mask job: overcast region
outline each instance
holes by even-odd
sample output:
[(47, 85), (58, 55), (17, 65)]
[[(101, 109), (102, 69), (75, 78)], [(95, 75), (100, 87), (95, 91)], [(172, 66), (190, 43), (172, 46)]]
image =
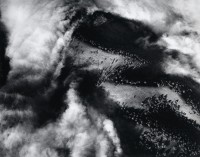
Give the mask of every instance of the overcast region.
[(194, 0), (94, 0), (0, 0), (0, 157), (200, 157), (200, 151), (200, 10), (200, 0)]

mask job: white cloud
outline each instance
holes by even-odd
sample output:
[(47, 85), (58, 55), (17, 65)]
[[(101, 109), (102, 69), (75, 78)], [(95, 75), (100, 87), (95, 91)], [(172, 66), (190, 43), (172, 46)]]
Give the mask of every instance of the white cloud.
[(183, 29), (183, 27), (189, 28), (191, 23), (194, 26), (198, 29), (199, 29), (198, 25), (200, 24), (199, 11), (199, 4), (200, 2), (197, 0), (192, 0), (189, 2), (186, 0), (167, 0), (169, 1), (161, 0), (140, 0), (142, 1), (136, 0), (115, 0), (111, 1), (105, 0), (95, 0), (96, 4), (101, 8), (109, 12), (117, 14), (121, 16), (129, 19), (133, 19), (141, 21), (151, 26), (156, 30), (154, 31), (168, 31), (172, 29), (174, 27), (180, 26), (179, 29)]
[[(57, 147), (58, 148), (66, 150), (70, 149), (70, 157), (86, 157), (92, 155), (99, 157), (106, 157), (110, 154), (112, 154), (116, 157), (120, 156), (122, 152), (119, 138), (113, 125), (112, 121), (108, 119), (103, 115), (99, 113), (94, 109), (90, 107), (86, 107), (82, 104), (81, 100), (77, 94), (73, 84), (66, 95), (66, 100), (65, 102), (68, 107), (65, 112), (63, 112), (58, 120), (38, 129), (34, 129), (33, 127), (26, 122), (18, 124), (14, 127), (2, 130), (0, 138), (1, 147), (5, 148), (7, 155), (14, 153), (20, 157), (58, 157)], [(18, 113), (25, 119), (30, 119), (27, 114), (27, 111), (22, 111)], [(1, 112), (5, 115), (6, 113), (10, 115), (17, 114), (15, 110), (8, 112)]]
[[(27, 1), (23, 0), (7, 0), (7, 1), (1, 1), (2, 19), (8, 30), (9, 34), (9, 43), (6, 54), (11, 60), (10, 64), (12, 69), (11, 74), (16, 71), (19, 67), (22, 68), (39, 69), (44, 71), (50, 70), (54, 64), (58, 61), (59, 57), (59, 51), (70, 42), (71, 36), (73, 29), (70, 29), (69, 24), (70, 19), (65, 19), (67, 14), (69, 14), (69, 18), (74, 15), (67, 13), (70, 11), (70, 6), (65, 6), (64, 1), (60, 0), (56, 1), (44, 0), (41, 1), (37, 0), (31, 0)], [(69, 30), (66, 33), (64, 29), (68, 26)], [(65, 33), (69, 35), (67, 37), (67, 41), (65, 37)]]
[[(19, 124), (11, 129), (2, 129), (0, 139), (1, 143), (5, 149), (9, 150), (7, 154), (12, 153), (13, 148), (18, 152), (20, 157), (58, 157), (57, 148), (70, 149), (70, 157), (83, 157), (94, 152), (97, 157), (105, 157), (112, 153), (117, 157), (122, 154), (121, 144), (116, 130), (112, 121), (91, 107), (86, 108), (79, 97), (73, 83), (66, 94), (66, 99), (65, 104), (69, 106), (56, 122), (53, 122), (42, 128), (36, 130), (28, 123)], [(74, 1), (50, 0), (9, 0), (5, 1), (1, 0), (2, 20), (8, 29), (9, 35), (9, 43), (6, 54), (11, 60), (10, 64), (11, 66), (10, 78), (14, 72), (20, 72), (19, 68), (27, 68), (44, 73), (51, 69), (55, 63), (59, 62), (59, 51), (63, 49), (67, 50), (75, 25), (69, 26), (70, 19), (65, 19), (66, 15), (72, 11), (68, 17), (72, 17), (76, 11), (76, 7), (85, 7), (89, 6), (93, 9), (91, 1), (87, 2), (83, 0), (79, 2)], [(183, 36), (179, 33), (185, 30), (200, 31), (199, 8), (199, 2), (196, 0), (191, 1), (189, 5), (185, 0), (178, 1), (152, 0), (115, 0), (111, 1), (105, 0), (95, 0), (97, 6), (105, 10), (119, 15), (126, 18), (139, 20), (149, 25), (155, 30), (164, 34), (158, 43), (162, 46), (164, 46), (169, 50), (178, 50), (180, 54), (178, 59), (171, 59), (166, 51), (166, 59), (163, 66), (166, 73), (179, 74), (189, 76), (200, 82), (199, 75), (200, 64), (199, 63), (200, 57), (199, 53), (200, 47), (199, 42), (199, 38), (194, 35)], [(34, 115), (31, 110), (25, 111), (12, 111), (2, 110), (0, 117), (2, 123), (5, 116), (19, 116), (24, 119), (28, 118), (33, 119)], [(62, 65), (61, 61), (54, 74), (59, 75)], [(64, 5), (64, 2), (75, 6)], [(67, 25), (68, 30), (64, 31)], [(26, 78), (29, 79), (33, 78), (33, 76)]]

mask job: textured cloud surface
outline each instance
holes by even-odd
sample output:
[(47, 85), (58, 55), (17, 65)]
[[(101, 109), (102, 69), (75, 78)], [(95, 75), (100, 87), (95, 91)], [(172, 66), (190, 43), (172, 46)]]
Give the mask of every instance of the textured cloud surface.
[(0, 7), (1, 14), (0, 29), (0, 156), (5, 157), (112, 157), (154, 156), (159, 157), (196, 157), (200, 155), (200, 62), (200, 37), (199, 0), (188, 1), (184, 0), (101, 0), (0, 0)]

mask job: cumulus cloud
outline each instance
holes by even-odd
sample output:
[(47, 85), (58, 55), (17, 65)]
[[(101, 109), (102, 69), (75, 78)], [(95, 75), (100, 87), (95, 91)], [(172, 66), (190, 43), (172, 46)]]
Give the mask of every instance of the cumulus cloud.
[[(67, 93), (65, 102), (68, 108), (61, 116), (56, 122), (48, 124), (48, 125), (40, 129), (35, 130), (31, 127), (27, 128), (27, 123), (6, 130), (1, 134), (0, 139), (4, 149), (7, 150), (7, 156), (13, 153), (17, 156), (22, 157), (30, 157), (34, 156), (41, 157), (57, 157), (61, 155), (66, 155), (67, 151), (71, 157), (97, 156), (98, 157), (116, 156), (116, 157), (120, 156), (122, 152), (118, 135), (117, 134), (112, 121), (107, 118), (103, 115), (99, 114), (95, 109), (90, 108), (86, 108), (82, 103), (77, 94), (75, 89), (72, 86)], [(62, 149), (65, 150), (64, 153), (59, 155), (58, 149)]]
[[(6, 25), (9, 35), (9, 43), (7, 49), (6, 54), (10, 59), (11, 70), (9, 76), (15, 83), (7, 83), (4, 89), (4, 97), (11, 97), (10, 88), (16, 95), (12, 96), (16, 103), (19, 99), (16, 88), (20, 87), (23, 83), (23, 79), (28, 80), (28, 84), (36, 84), (37, 80), (43, 79), (48, 71), (54, 72), (54, 65), (59, 64), (55, 69), (55, 74), (59, 75), (63, 66), (68, 48), (74, 28), (76, 24), (71, 24), (71, 20), (75, 15), (77, 10), (85, 5), (89, 5), (91, 4), (79, 1), (65, 1), (61, 0), (55, 1), (45, 0), (41, 1), (37, 0), (28, 0), (30, 1), (21, 0), (13, 1), (11, 0), (1, 1), (2, 22)], [(67, 99), (65, 103), (68, 107), (61, 117), (55, 123), (51, 123), (43, 128), (34, 130), (34, 122), (37, 114), (31, 105), (35, 103), (33, 99), (31, 103), (26, 105), (30, 107), (27, 109), (23, 108), (18, 110), (12, 110), (12, 108), (6, 110), (2, 109), (0, 122), (2, 122), (1, 129), (1, 144), (2, 152), (5, 156), (13, 154), (20, 157), (30, 157), (32, 156), (45, 157), (49, 156), (54, 157), (60, 156), (58, 149), (63, 149), (65, 154), (69, 148), (70, 156), (75, 157), (82, 156), (86, 156), (89, 154), (99, 154), (96, 156), (107, 156), (110, 152), (114, 151), (113, 145), (116, 145), (116, 140), (111, 140), (115, 137), (107, 135), (108, 134), (103, 127), (103, 122), (106, 118), (99, 115), (98, 120), (102, 124), (98, 126), (93, 124), (87, 114), (86, 109), (81, 103), (76, 95), (75, 90), (71, 89), (67, 92)], [(14, 76), (19, 73), (24, 73), (17, 81)], [(52, 87), (56, 86), (56, 82), (47, 90), (55, 90)], [(30, 99), (23, 96), (25, 100)], [(38, 89), (34, 89), (36, 94)], [(111, 128), (109, 132), (113, 131)], [(8, 129), (10, 125), (11, 129)], [(82, 3), (78, 5), (77, 3)], [(14, 119), (19, 119), (15, 121)]]
[[(91, 1), (77, 0), (0, 0), (1, 20), (5, 25), (8, 31), (8, 37), (9, 41), (6, 54), (10, 59), (11, 70), (9, 74), (9, 79), (13, 81), (8, 83), (1, 89), (0, 136), (0, 155), (5, 156), (10, 156), (13, 154), (17, 157), (60, 157), (68, 155), (72, 157), (85, 157), (89, 156), (106, 157), (118, 157), (122, 155), (121, 142), (116, 129), (112, 120), (95, 109), (93, 104), (88, 105), (79, 97), (76, 85), (79, 83), (77, 78), (71, 79), (76, 75), (76, 71), (69, 72), (64, 68), (67, 56), (74, 57), (69, 48), (75, 28), (81, 21), (81, 17), (76, 18), (79, 20), (73, 22), (74, 18), (78, 10), (84, 8), (90, 13), (97, 9), (113, 13), (125, 18), (132, 20), (138, 20), (149, 26), (156, 32), (162, 34), (161, 38), (155, 44), (166, 48), (163, 66), (166, 74), (178, 74), (191, 77), (195, 80), (200, 82), (199, 70), (200, 66), (199, 62), (200, 56), (198, 52), (200, 50), (199, 39), (195, 33), (196, 31), (198, 35), (200, 22), (198, 12), (198, 0), (191, 1), (189, 5), (186, 1), (171, 0), (167, 2), (163, 0), (115, 0), (111, 1), (105, 0), (95, 0)], [(65, 96), (58, 97), (62, 100), (54, 101), (54, 107), (62, 101), (61, 111), (59, 111), (54, 121), (50, 121), (46, 120), (46, 123), (38, 127), (35, 123), (37, 123), (38, 114), (34, 112), (48, 112), (48, 105), (51, 103), (52, 97), (57, 91)], [(48, 72), (53, 73), (56, 77), (49, 76), (50, 83), (42, 82), (41, 80), (45, 78)], [(175, 49), (178, 54), (176, 58), (171, 57)], [(187, 36), (182, 32), (190, 32)], [(35, 92), (29, 95), (25, 92)], [(9, 103), (15, 104), (9, 108)], [(23, 105), (28, 106), (26, 109)], [(42, 83), (38, 83), (39, 79)], [(42, 89), (37, 86), (42, 86)]]
[[(44, 7), (41, 9), (35, 5), (31, 4), (31, 1), (9, 1), (5, 2), (3, 11), (2, 12), (2, 20), (6, 25), (9, 30), (9, 45), (7, 50), (7, 54), (11, 59), (11, 67), (13, 68), (19, 66), (29, 66), (37, 68), (44, 67), (49, 67), (44, 63), (49, 64), (45, 59), (49, 60), (50, 55), (49, 54), (53, 55), (50, 45), (51, 45), (53, 49), (57, 37), (53, 31), (57, 31), (54, 24), (60, 20), (60, 16), (56, 15), (52, 18), (51, 14), (55, 14), (51, 8), (51, 4), (40, 4), (38, 1), (40, 7)], [(58, 18), (58, 21), (55, 19)]]
[(177, 29), (181, 29), (190, 27), (192, 23), (198, 25), (199, 21), (198, 5), (199, 1), (197, 0), (193, 0), (189, 2), (185, 0), (171, 0), (167, 1), (161, 0), (141, 0), (143, 1), (135, 0), (124, 0), (126, 1), (118, 0), (110, 1), (106, 0), (98, 1), (100, 0), (95, 0), (96, 4), (101, 8), (109, 12), (111, 12), (123, 17), (130, 19), (137, 20), (141, 21), (155, 28), (155, 31), (168, 31), (174, 27), (180, 27)]
[[(164, 35), (158, 43), (159, 43), (159, 45), (167, 47), (168, 51), (167, 49), (168, 52), (172, 51), (171, 55), (168, 55), (167, 51), (166, 54), (165, 59), (165, 63), (163, 65), (164, 68), (166, 73), (178, 75), (183, 75), (191, 77), (196, 81), (200, 82), (200, 76), (199, 74), (200, 70), (200, 66), (199, 61), (200, 57), (199, 52), (200, 48), (199, 37), (195, 35), (184, 36), (180, 35), (172, 35), (168, 36)], [(178, 54), (176, 58), (174, 58), (172, 57), (174, 49), (176, 54), (178, 50)]]
[(73, 88), (68, 91), (68, 99), (67, 99), (69, 107), (63, 115), (60, 124), (59, 122), (60, 129), (60, 133), (62, 138), (66, 139), (67, 143), (66, 143), (71, 150), (72, 157), (85, 156), (89, 156), (92, 152), (94, 156), (102, 157), (111, 155), (113, 151), (115, 153), (113, 155), (118, 156), (121, 154), (121, 148), (118, 136), (112, 122), (108, 119), (102, 115), (98, 113), (93, 109), (87, 108), (82, 105), (80, 100), (77, 96), (76, 92)]
[(41, 70), (46, 71), (50, 69), (54, 64), (58, 62), (60, 50), (61, 52), (65, 46), (66, 47), (70, 41), (73, 30), (73, 25), (70, 26), (70, 20), (75, 14), (77, 9), (76, 4), (81, 2), (58, 0), (59, 1), (41, 0), (43, 1), (35, 0), (31, 0), (27, 1), (23, 0), (19, 0), (15, 1), (11, 0), (1, 1), (1, 5), (2, 21), (6, 26), (8, 30), (9, 36), (9, 44), (7, 48), (6, 54), (10, 59), (11, 70), (11, 74), (19, 68), (28, 68), (34, 70)]

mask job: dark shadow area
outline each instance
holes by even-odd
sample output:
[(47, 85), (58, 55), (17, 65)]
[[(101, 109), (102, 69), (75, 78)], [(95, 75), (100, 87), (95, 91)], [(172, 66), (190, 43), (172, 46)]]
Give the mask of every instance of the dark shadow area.
[(162, 61), (163, 54), (160, 52), (164, 49), (155, 45), (149, 47), (148, 44), (152, 44), (159, 39), (160, 35), (155, 33), (147, 26), (138, 21), (132, 21), (113, 15), (109, 13), (105, 13), (100, 11), (98, 11), (93, 14), (89, 16), (84, 21), (76, 30), (74, 34), (75, 37), (85, 42), (93, 45), (98, 47), (117, 50), (122, 50), (127, 52), (127, 53), (139, 55), (141, 58), (145, 59), (154, 63)]
[(8, 34), (5, 27), (1, 21), (0, 24), (0, 88), (4, 85), (5, 85), (7, 78), (8, 73), (10, 69), (9, 62), (9, 58), (5, 56), (6, 49), (8, 45), (8, 36), (7, 36)]

